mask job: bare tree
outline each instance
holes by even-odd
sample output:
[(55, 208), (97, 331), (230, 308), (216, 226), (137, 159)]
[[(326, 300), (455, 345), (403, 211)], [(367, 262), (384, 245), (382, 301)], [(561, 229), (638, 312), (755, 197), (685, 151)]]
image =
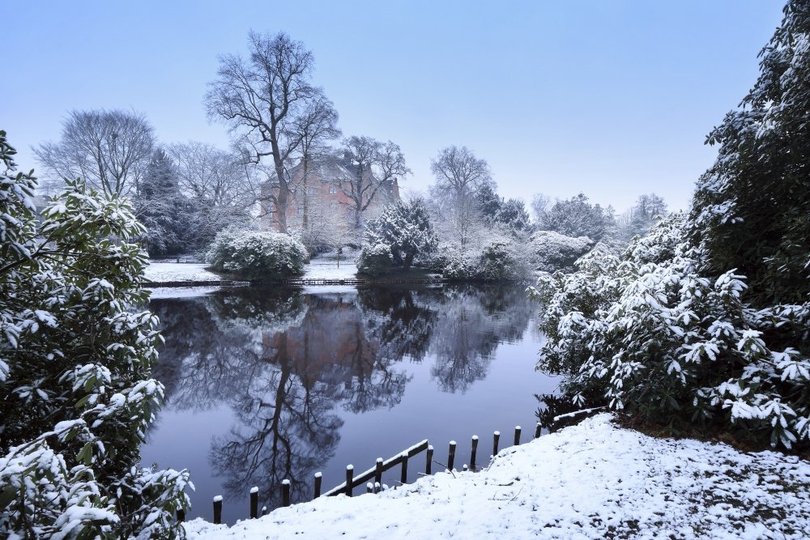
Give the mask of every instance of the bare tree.
[(339, 179), (341, 189), (349, 200), (349, 205), (354, 215), (354, 226), (357, 231), (361, 230), (363, 214), (375, 199), (382, 188), (392, 188), (395, 180), (411, 172), (406, 165), (404, 157), (399, 146), (391, 141), (384, 143), (369, 137), (353, 136), (343, 140), (342, 151), (350, 173), (343, 178)]
[(154, 130), (143, 115), (116, 110), (95, 110), (91, 111), (72, 111), (64, 122), (60, 141), (56, 143), (45, 143), (34, 149), (35, 154), (53, 181), (82, 177), (92, 186), (109, 195), (138, 195), (140, 181), (151, 158), (155, 143)]
[(547, 213), (551, 205), (551, 200), (548, 196), (539, 193), (534, 195), (531, 204), (531, 206), (535, 223), (542, 223), (546, 218)]
[(483, 185), (492, 183), (489, 167), (485, 160), (476, 158), (472, 152), (466, 147), (451, 146), (441, 150), (438, 156), (431, 163), (431, 169), (436, 179), (435, 190), (448, 194), (455, 199), (459, 200), (464, 197), (474, 195)]
[(167, 150), (174, 160), (180, 190), (190, 201), (194, 209), (195, 224), (192, 236), (197, 247), (204, 247), (224, 228), (231, 226), (246, 226), (250, 221), (250, 210), (255, 200), (253, 190), (240, 157), (237, 153), (222, 150), (210, 145), (197, 142), (170, 145)]
[(287, 205), (292, 192), (287, 167), (290, 159), (301, 143), (300, 135), (291, 127), (318, 93), (309, 80), (314, 61), (311, 52), (305, 49), (303, 44), (282, 33), (271, 36), (250, 32), (249, 37), (250, 54), (248, 60), (236, 55), (221, 56), (217, 79), (211, 85), (205, 99), (209, 117), (221, 119), (227, 123), (231, 131), (239, 134), (241, 148), (252, 163), (259, 164), (267, 157), (272, 158), (272, 167), (265, 170), (274, 186), (265, 196), (274, 206), (279, 231), (287, 233)]
[(451, 146), (441, 150), (437, 158), (432, 161), (431, 168), (436, 180), (432, 190), (439, 204), (448, 208), (449, 215), (444, 216), (444, 220), (449, 222), (452, 233), (455, 237), (462, 256), (475, 230), (475, 223), (479, 217), (479, 206), (474, 198), (483, 187), (488, 186), (494, 190), (494, 185), (487, 162), (478, 158), (466, 147)]
[(205, 204), (218, 207), (243, 204), (245, 197), (244, 175), (241, 169), (238, 155), (201, 142), (191, 141), (187, 143), (180, 143), (169, 145), (167, 150), (176, 163), (180, 188), (186, 196)]
[(302, 204), (302, 230), (305, 236), (309, 236), (310, 230), (309, 218), (310, 210), (309, 185), (308, 185), (311, 163), (314, 158), (325, 153), (325, 143), (336, 138), (340, 135), (340, 131), (337, 127), (338, 114), (331, 102), (319, 91), (292, 124), (292, 137), (298, 139), (300, 143), (296, 153), (300, 159), (301, 168), (300, 185), (295, 188), (300, 190), (300, 197), (298, 197)]

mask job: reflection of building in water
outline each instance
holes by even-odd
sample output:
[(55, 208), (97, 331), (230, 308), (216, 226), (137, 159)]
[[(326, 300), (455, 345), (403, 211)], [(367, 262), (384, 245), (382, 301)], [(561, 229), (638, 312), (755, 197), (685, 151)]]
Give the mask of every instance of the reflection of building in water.
[(520, 287), (509, 293), (497, 288), (447, 287), (432, 289), (367, 289), (345, 294), (303, 294), (297, 290), (234, 290), (192, 300), (154, 301), (151, 306), (161, 319), (166, 342), (155, 374), (167, 383), (167, 397), (171, 407), (204, 409), (214, 402), (229, 404), (237, 419), (228, 436), (212, 441), (211, 470), (224, 477), (233, 497), (244, 497), (245, 486), (259, 485), (263, 503), (272, 508), (280, 503), (280, 482), (287, 477), (292, 481), (293, 500), (307, 500), (311, 495), (311, 476), (333, 457), (343, 423), (337, 407), (356, 413), (398, 405), (410, 380), (402, 360), (419, 361), (433, 355), (431, 374), (442, 391), (462, 392), (487, 375), (491, 355), (499, 343), (520, 337), (528, 325), (532, 308)]
[(380, 347), (379, 340), (369, 338), (364, 329), (362, 315), (353, 297), (331, 296), (307, 296), (307, 303), (309, 307), (306, 316), (300, 325), (288, 328), (283, 332), (263, 335), (265, 358), (274, 363), (286, 362), (297, 375), (311, 384), (317, 381), (328, 382), (338, 382), (335, 377), (342, 383), (350, 385), (353, 378), (363, 379), (374, 368)]

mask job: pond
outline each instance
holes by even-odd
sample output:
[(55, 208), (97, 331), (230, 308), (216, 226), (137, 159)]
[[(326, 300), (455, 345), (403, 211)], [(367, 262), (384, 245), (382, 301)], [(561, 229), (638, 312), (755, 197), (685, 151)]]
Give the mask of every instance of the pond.
[[(426, 438), (435, 446), (434, 471), (446, 464), (448, 441), (458, 441), (456, 468), (469, 461), (471, 435), (481, 437), (478, 464), (487, 463), (495, 430), (502, 431), (501, 448), (510, 444), (515, 424), (523, 426), (523, 442), (533, 436), (537, 403), (534, 394), (555, 391), (557, 380), (533, 371), (541, 338), (535, 327), (536, 304), (527, 299), (523, 286), (504, 285), (423, 287), (311, 287), (300, 289), (231, 288), (202, 295), (152, 300), (150, 307), (161, 319), (165, 340), (155, 374), (166, 386), (166, 401), (142, 448), (142, 464), (189, 470), (196, 487), (188, 517), (212, 517), (211, 500), (216, 494), (224, 497), (223, 519), (229, 523), (249, 516), (248, 489), (258, 485), (261, 505), (273, 509), (281, 504), (281, 480), (290, 479), (293, 503), (311, 499), (315, 472), (323, 472), (323, 492), (344, 481), (346, 464), (353, 464), (357, 473), (373, 466), (377, 457), (388, 458)], [(409, 482), (424, 471), (424, 452), (409, 466)], [(384, 482), (396, 486), (400, 472), (398, 467), (385, 474)]]

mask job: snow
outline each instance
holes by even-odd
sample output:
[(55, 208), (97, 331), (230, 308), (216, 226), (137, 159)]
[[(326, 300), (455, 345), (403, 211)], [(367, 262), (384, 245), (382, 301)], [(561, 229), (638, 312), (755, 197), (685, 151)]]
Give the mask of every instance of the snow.
[(651, 538), (669, 537), (686, 538), (803, 538), (810, 529), (810, 462), (774, 452), (744, 453), (725, 445), (689, 440), (657, 439), (613, 425), (611, 415), (604, 412), (575, 426), (516, 447), (505, 448), (482, 472), (443, 472), (377, 495), (322, 497), (315, 501), (278, 509), (261, 519), (241, 521), (230, 527), (197, 519), (184, 524), (190, 538), (205, 539), (252, 538), (469, 538), (587, 538), (618, 537)]
[[(159, 262), (151, 261), (145, 270), (145, 280), (155, 284), (178, 282), (193, 282), (202, 283), (223, 281), (223, 277), (208, 270), (206, 264), (200, 263)], [(314, 258), (304, 268), (303, 280), (356, 280), (357, 266), (352, 258), (341, 258), (338, 268), (337, 259), (329, 258)]]
[(151, 261), (145, 271), (145, 280), (152, 283), (185, 282), (202, 282), (223, 281), (222, 277), (206, 269), (208, 265), (201, 263), (185, 263), (157, 262)]
[(352, 280), (356, 279), (357, 268), (353, 258), (341, 258), (339, 265), (336, 259), (328, 258), (313, 258), (304, 268), (303, 280), (319, 280), (323, 279), (334, 280), (346, 279), (347, 280)]
[(222, 289), (218, 286), (191, 286), (189, 287), (158, 287), (150, 289), (150, 300), (160, 299), (187, 298), (193, 298), (207, 295)]

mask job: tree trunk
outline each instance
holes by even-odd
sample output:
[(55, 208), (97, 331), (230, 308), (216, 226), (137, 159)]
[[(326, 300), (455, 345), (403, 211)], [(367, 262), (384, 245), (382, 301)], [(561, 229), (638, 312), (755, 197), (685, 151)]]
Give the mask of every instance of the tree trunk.
[(303, 196), (302, 231), (304, 235), (307, 235), (308, 227), (308, 158), (305, 156), (303, 160)]
[(271, 135), (271, 147), (273, 156), (276, 175), (278, 183), (278, 193), (276, 199), (276, 217), (278, 225), (278, 232), (288, 234), (287, 221), (287, 206), (289, 198), (289, 187), (284, 174), (284, 164), (280, 156), (279, 146), (275, 137)]

